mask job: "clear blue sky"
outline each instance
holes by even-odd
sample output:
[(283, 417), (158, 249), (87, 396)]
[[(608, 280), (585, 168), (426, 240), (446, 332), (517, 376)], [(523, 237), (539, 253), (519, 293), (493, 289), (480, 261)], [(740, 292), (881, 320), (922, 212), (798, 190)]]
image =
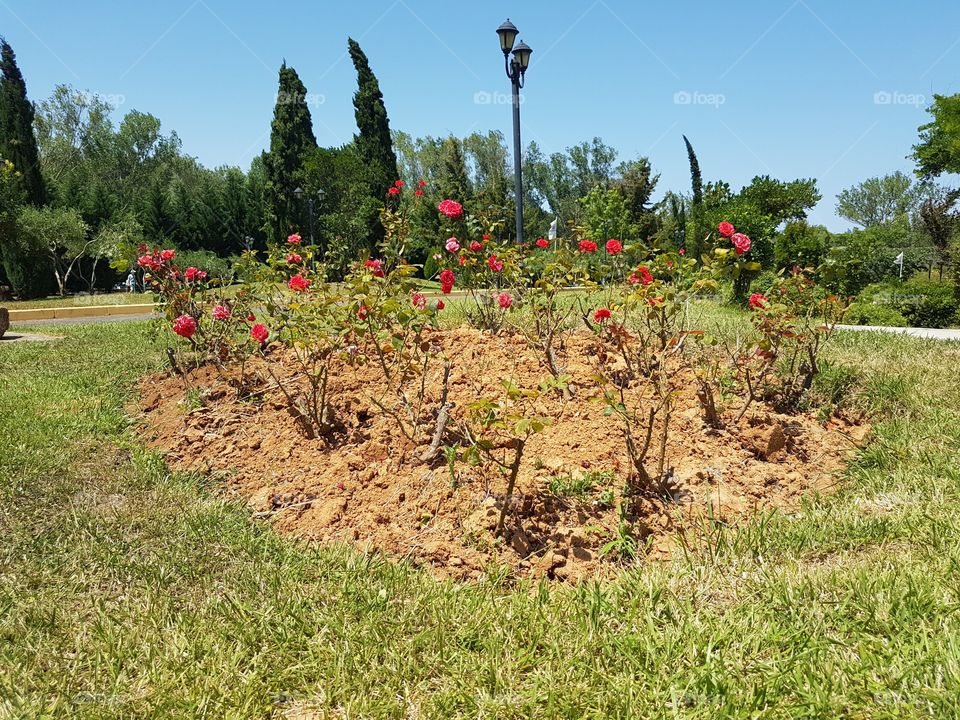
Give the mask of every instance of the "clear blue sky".
[(500, 129), (510, 138), (510, 110), (495, 29), (508, 15), (534, 50), (522, 111), (524, 142), (535, 139), (547, 153), (599, 135), (625, 158), (646, 154), (662, 176), (659, 191), (688, 188), (688, 170), (681, 134), (687, 134), (697, 150), (705, 179), (727, 179), (736, 189), (759, 173), (781, 178), (817, 177), (824, 198), (811, 217), (837, 230), (847, 225), (833, 214), (836, 192), (869, 176), (913, 168), (907, 158), (932, 93), (960, 93), (960, 4), (943, 0), (753, 0), (719, 3), (681, 1), (652, 3), (633, 0), (573, 0), (456, 3), (421, 0), (251, 2), (219, 0), (166, 0), (160, 2), (0, 0), (0, 30), (15, 48), (32, 100), (44, 99), (59, 82), (113, 97), (120, 114), (133, 109), (155, 114), (182, 138), (184, 150), (208, 165), (247, 165), (266, 144), (281, 59), (296, 67), (308, 89), (318, 142), (331, 145), (349, 141), (355, 129), (351, 101), (356, 79), (345, 48), (348, 34), (361, 42), (381, 83), (392, 127), (420, 135), (466, 134), (475, 130)]

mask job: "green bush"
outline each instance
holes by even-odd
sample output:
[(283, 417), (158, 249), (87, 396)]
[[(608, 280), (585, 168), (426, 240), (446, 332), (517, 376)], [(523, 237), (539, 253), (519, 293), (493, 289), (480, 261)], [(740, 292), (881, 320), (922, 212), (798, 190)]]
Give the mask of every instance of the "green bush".
[(206, 271), (211, 278), (219, 278), (231, 283), (234, 277), (233, 262), (236, 258), (223, 258), (210, 251), (204, 250), (178, 250), (176, 260), (177, 264), (184, 268), (191, 266)]
[(848, 322), (855, 324), (886, 324), (890, 325), (940, 328), (952, 325), (958, 321), (958, 305), (953, 284), (948, 282), (930, 282), (924, 279), (913, 279), (906, 282), (890, 281), (871, 284), (863, 289), (848, 312)]
[(859, 301), (851, 304), (844, 318), (845, 323), (854, 325), (900, 327), (906, 327), (908, 323), (905, 317), (898, 311), (890, 306)]

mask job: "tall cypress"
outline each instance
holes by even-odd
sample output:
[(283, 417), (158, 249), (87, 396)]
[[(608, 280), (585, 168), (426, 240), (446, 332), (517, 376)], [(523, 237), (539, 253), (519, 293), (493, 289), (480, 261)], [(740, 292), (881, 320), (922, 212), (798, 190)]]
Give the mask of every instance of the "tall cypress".
[(684, 134), (683, 138), (687, 151), (690, 168), (692, 191), (692, 203), (694, 207), (698, 207), (702, 204), (703, 196), (703, 189), (701, 173), (697, 157), (691, 144), (687, 137)]
[(398, 177), (397, 159), (392, 142), (387, 114), (378, 81), (371, 69), (367, 58), (357, 42), (349, 37), (348, 42), (349, 52), (357, 73), (358, 89), (354, 96), (355, 116), (359, 132), (355, 137), (355, 142), (360, 158), (367, 167), (371, 194), (381, 200), (388, 188)]
[(17, 63), (14, 51), (5, 39), (0, 38), (0, 156), (12, 163), (19, 175), (19, 181), (28, 202), (37, 206), (45, 204), (47, 197), (46, 190), (40, 170), (38, 150), (33, 128), (34, 108), (27, 98), (26, 85)]
[(271, 129), (270, 151), (264, 154), (266, 177), (266, 223), (273, 241), (280, 242), (292, 232), (302, 230), (304, 215), (301, 203), (292, 192), (304, 183), (304, 160), (308, 152), (318, 147), (313, 130), (311, 114), (306, 103), (306, 89), (295, 70), (284, 62), (280, 68), (278, 91)]

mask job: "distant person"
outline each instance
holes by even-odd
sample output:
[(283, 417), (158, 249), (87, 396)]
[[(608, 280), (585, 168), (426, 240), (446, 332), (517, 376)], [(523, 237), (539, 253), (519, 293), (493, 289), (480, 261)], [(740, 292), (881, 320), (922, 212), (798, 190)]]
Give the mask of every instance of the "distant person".
[(136, 292), (137, 286), (137, 281), (135, 273), (132, 270), (128, 275), (125, 282), (129, 293), (133, 293)]

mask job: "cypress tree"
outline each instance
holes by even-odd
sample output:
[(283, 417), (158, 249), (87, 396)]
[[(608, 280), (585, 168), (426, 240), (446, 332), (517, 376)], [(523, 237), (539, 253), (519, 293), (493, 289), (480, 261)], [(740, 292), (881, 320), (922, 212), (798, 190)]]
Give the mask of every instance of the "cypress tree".
[(357, 42), (349, 37), (348, 42), (349, 52), (357, 73), (358, 89), (354, 96), (355, 116), (359, 132), (355, 137), (355, 144), (361, 159), (368, 169), (368, 176), (371, 195), (381, 201), (388, 188), (398, 177), (397, 159), (392, 142), (387, 114), (378, 81), (370, 68), (368, 60)]
[(467, 203), (471, 198), (471, 186), (461, 142), (458, 138), (451, 135), (444, 140), (441, 151), (443, 160), (438, 186), (440, 193), (446, 198), (454, 199), (462, 203)]
[(702, 204), (703, 194), (702, 177), (697, 157), (691, 144), (684, 134), (683, 139), (686, 146), (690, 167), (692, 190), (692, 203), (694, 207), (698, 207)]
[(27, 98), (27, 92), (25, 82), (16, 62), (14, 51), (5, 39), (0, 38), (0, 156), (10, 162), (19, 174), (19, 182), (29, 203), (38, 206), (45, 204), (47, 198), (45, 186), (40, 171), (38, 151), (33, 127), (34, 117), (34, 108)]
[(266, 223), (273, 241), (280, 242), (292, 232), (302, 230), (303, 210), (293, 191), (304, 183), (304, 160), (308, 152), (318, 147), (313, 130), (311, 114), (306, 103), (306, 89), (295, 70), (284, 62), (280, 68), (278, 91), (271, 129), (270, 152), (263, 154), (266, 174)]

